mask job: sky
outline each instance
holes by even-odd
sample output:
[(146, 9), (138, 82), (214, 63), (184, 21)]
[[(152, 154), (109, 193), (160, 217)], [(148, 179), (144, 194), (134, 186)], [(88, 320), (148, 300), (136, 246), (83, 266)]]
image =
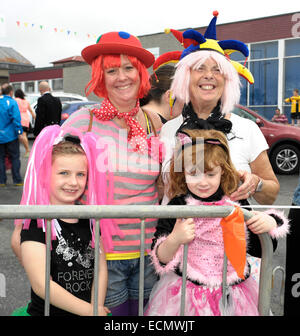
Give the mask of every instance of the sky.
[(232, 0), (212, 0), (207, 2), (198, 0), (174, 0), (170, 1), (162, 0), (147, 1), (143, 0), (86, 0), (82, 1), (66, 0), (15, 0), (13, 1), (2, 1), (0, 8), (0, 46), (11, 47), (20, 53), (37, 67), (44, 67), (51, 66), (51, 62), (71, 56), (80, 55), (83, 48), (96, 42), (99, 35), (111, 31), (125, 31), (137, 36), (145, 35), (163, 32), (165, 28), (181, 29), (207, 26), (211, 19), (213, 10), (219, 10), (218, 24), (245, 20), (294, 12), (300, 13), (300, 0), (292, 0), (277, 2), (259, 0), (240, 1)]

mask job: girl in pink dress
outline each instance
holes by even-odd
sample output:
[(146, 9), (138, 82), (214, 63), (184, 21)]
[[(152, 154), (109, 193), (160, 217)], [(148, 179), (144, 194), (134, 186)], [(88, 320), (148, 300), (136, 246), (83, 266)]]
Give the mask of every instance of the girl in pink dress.
[[(179, 143), (174, 152), (170, 167), (170, 184), (169, 195), (171, 200), (168, 205), (234, 205), (235, 209), (230, 215), (224, 218), (216, 218), (160, 219), (153, 240), (151, 257), (160, 279), (153, 288), (148, 304), (145, 310), (145, 315), (158, 316), (178, 316), (180, 312), (180, 304), (181, 298), (183, 245), (188, 243), (187, 275), (185, 315), (191, 316), (250, 315), (258, 315), (258, 283), (250, 276), (251, 270), (246, 258), (247, 244), (247, 228), (256, 234), (267, 232), (274, 238), (283, 237), (288, 231), (288, 222), (282, 213), (271, 210), (264, 212), (254, 212), (254, 216), (245, 222), (240, 208), (227, 197), (238, 187), (239, 177), (230, 159), (228, 145), (225, 137), (221, 132), (213, 130), (185, 130), (178, 133)], [(226, 308), (222, 305), (222, 277), (224, 249), (228, 258), (227, 273), (227, 282), (228, 288)]]

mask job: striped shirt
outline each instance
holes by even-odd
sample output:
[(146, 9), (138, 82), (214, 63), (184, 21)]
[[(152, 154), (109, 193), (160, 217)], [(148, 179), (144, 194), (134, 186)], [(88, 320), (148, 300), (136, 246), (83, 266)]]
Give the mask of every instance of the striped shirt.
[[(114, 180), (114, 205), (158, 205), (158, 195), (156, 183), (160, 171), (159, 163), (151, 158), (148, 153), (142, 154), (134, 152), (127, 140), (127, 130), (122, 128), (112, 120), (108, 121), (100, 121), (94, 117), (92, 127), (92, 132), (102, 140), (96, 145), (103, 146), (109, 151), (109, 161), (108, 166), (113, 170)], [(124, 234), (123, 239), (118, 236), (113, 236), (114, 252), (107, 254), (107, 260), (113, 260), (138, 258), (140, 254), (140, 219), (120, 219), (114, 219)], [(63, 125), (63, 127), (75, 127), (83, 132), (87, 132), (90, 119), (90, 113), (88, 109), (81, 109), (70, 116), (70, 117)], [(145, 249), (149, 251), (157, 223), (157, 219), (149, 218), (145, 220)], [(148, 137), (154, 134), (150, 133)]]

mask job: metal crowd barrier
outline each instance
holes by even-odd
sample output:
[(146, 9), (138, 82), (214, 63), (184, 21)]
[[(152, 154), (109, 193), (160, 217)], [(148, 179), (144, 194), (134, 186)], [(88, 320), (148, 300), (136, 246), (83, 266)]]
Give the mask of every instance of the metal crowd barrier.
[[(13, 219), (28, 218), (32, 219), (43, 218), (47, 219), (47, 232), (51, 233), (51, 219), (56, 218), (96, 218), (95, 239), (94, 278), (94, 291), (93, 312), (96, 317), (98, 313), (98, 285), (99, 255), (97, 245), (99, 248), (100, 230), (99, 224), (101, 218), (141, 218), (141, 224), (140, 269), (139, 290), (139, 316), (143, 316), (144, 270), (145, 240), (145, 218), (179, 218), (202, 217), (226, 217), (233, 211), (233, 206), (170, 206), (131, 205), (121, 206), (112, 205), (94, 206), (90, 205), (52, 206), (0, 205), (0, 219)], [(262, 251), (261, 265), (259, 285), (258, 310), (261, 316), (267, 316), (270, 312), (270, 308), (272, 280), (272, 267), (273, 247), (271, 239), (267, 233), (259, 235)], [(46, 243), (46, 264), (45, 287), (45, 316), (49, 316), (50, 304), (50, 267), (51, 245), (51, 234), (48, 233)], [(181, 298), (181, 305), (180, 314), (184, 317), (185, 307), (186, 269), (187, 262), (188, 245), (184, 246)], [(222, 282), (223, 294), (222, 301), (224, 305), (226, 301), (225, 295), (227, 264), (227, 258), (224, 254), (223, 283)], [(246, 221), (252, 216), (249, 211), (242, 209)]]

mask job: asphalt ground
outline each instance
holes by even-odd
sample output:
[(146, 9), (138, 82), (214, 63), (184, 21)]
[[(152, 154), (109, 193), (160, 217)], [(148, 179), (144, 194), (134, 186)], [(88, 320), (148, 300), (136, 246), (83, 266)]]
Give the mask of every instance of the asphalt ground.
[[(24, 270), (13, 253), (10, 244), (10, 240), (13, 229), (13, 222), (10, 220), (2, 220), (0, 223), (0, 316), (9, 316), (14, 309), (26, 305), (30, 298), (30, 285)], [(285, 206), (291, 204), (292, 196), (298, 182), (298, 175), (288, 176), (279, 176), (278, 177), (281, 187), (279, 195), (274, 205), (281, 205)], [(12, 183), (10, 172), (8, 175), (8, 186), (0, 188), (0, 204), (19, 204), (22, 192), (22, 187), (15, 187)], [(275, 272), (274, 288), (272, 294), (271, 307), (273, 315), (278, 316), (283, 315), (283, 304), (281, 296), (282, 272)], [(273, 263), (273, 267), (280, 266), (285, 267), (285, 240), (281, 239), (274, 254)], [(24, 149), (21, 145), (21, 170), (22, 176), (24, 176), (28, 159), (23, 157), (24, 153)], [(288, 209), (284, 209), (285, 213), (288, 214)], [(32, 140), (29, 141), (32, 145)]]

